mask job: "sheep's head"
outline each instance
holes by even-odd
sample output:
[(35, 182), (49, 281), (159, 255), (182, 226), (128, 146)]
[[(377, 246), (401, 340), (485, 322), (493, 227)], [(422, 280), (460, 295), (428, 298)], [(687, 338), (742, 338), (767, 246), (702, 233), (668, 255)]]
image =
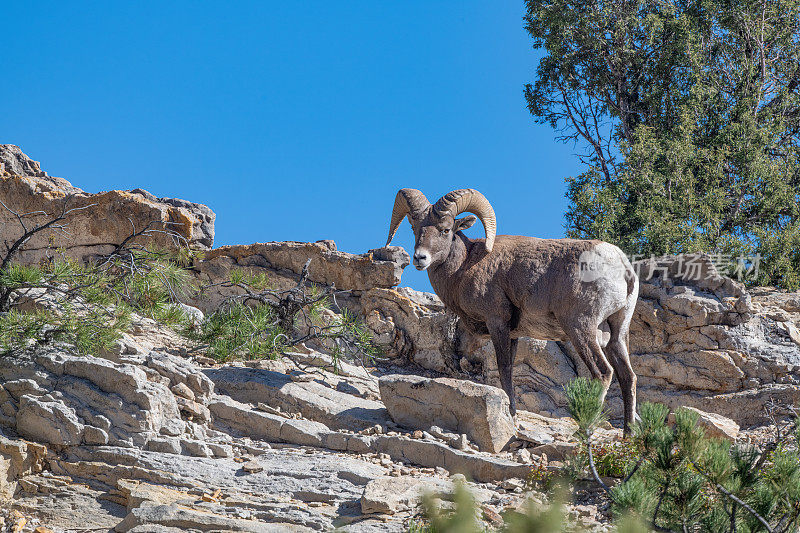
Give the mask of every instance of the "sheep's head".
[(485, 245), (488, 252), (492, 251), (496, 232), (496, 217), (490, 204), (481, 193), (473, 189), (460, 189), (448, 193), (432, 205), (420, 191), (415, 189), (401, 189), (397, 194), (391, 219), (387, 244), (390, 243), (403, 219), (407, 217), (412, 226), (415, 236), (415, 248), (412, 262), (418, 270), (424, 270), (445, 260), (449, 254), (457, 232), (471, 227), (477, 219), (471, 215), (461, 218), (455, 218), (460, 214), (466, 212), (474, 213), (483, 223), (486, 236)]

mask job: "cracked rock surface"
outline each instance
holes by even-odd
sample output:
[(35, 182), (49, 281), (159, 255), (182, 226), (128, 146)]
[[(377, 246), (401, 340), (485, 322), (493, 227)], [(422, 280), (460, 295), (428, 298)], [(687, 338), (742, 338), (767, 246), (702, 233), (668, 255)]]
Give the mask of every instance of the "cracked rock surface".
[[(424, 422), (402, 427), (393, 420), (381, 399), (380, 372), (342, 363), (338, 375), (331, 372), (331, 357), (309, 350), (281, 360), (241, 362), (203, 367), (181, 355), (169, 330), (153, 322), (134, 316), (135, 329), (103, 356), (75, 355), (68, 345), (36, 347), (0, 358), (0, 429), (0, 486), (5, 507), (25, 518), (29, 532), (41, 524), (55, 531), (116, 531), (120, 532), (227, 531), (406, 531), (412, 518), (418, 515), (421, 494), (452, 491), (454, 479), (466, 480), (471, 491), (496, 512), (530, 495), (520, 490), (507, 490), (501, 485), (511, 479), (518, 488), (541, 456), (522, 451), (569, 439), (554, 420), (525, 422), (525, 435), (504, 437), (510, 448), (499, 453), (480, 451), (480, 438)], [(449, 379), (457, 387), (449, 393), (456, 402), (468, 400), (468, 391), (475, 387), (490, 395), (503, 393), (491, 387)], [(304, 379), (296, 379), (298, 361), (309, 371)], [(419, 389), (422, 400), (435, 397)]]

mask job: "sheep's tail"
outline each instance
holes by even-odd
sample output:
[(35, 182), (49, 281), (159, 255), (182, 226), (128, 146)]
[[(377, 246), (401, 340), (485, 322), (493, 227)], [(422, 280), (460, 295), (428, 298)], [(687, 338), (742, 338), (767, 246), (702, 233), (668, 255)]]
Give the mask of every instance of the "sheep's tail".
[(620, 252), (625, 270), (624, 276), (627, 283), (627, 296), (629, 297), (635, 293), (636, 293), (635, 298), (638, 298), (638, 289), (639, 281), (636, 272), (627, 256), (620, 249)]
[(634, 291), (638, 292), (638, 278), (633, 268), (629, 266), (626, 272), (627, 290), (627, 295), (630, 296), (634, 293)]

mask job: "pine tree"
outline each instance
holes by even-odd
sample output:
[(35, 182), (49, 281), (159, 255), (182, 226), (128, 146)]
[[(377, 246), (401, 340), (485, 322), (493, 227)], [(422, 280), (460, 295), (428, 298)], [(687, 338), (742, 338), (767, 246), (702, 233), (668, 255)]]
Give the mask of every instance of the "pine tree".
[(600, 404), (601, 386), (579, 377), (565, 387), (569, 412), (578, 425), (577, 435), (584, 449), (588, 469), (610, 498), (618, 520), (627, 519), (631, 514), (657, 531), (757, 531), (780, 532), (795, 531), (800, 523), (800, 455), (798, 448), (800, 433), (797, 420), (793, 421), (791, 431), (779, 433), (774, 441), (761, 450), (752, 447), (732, 444), (726, 440), (708, 438), (698, 425), (696, 412), (681, 408), (675, 411), (673, 424), (668, 424), (669, 409), (661, 404), (643, 403), (640, 407), (640, 420), (634, 425), (632, 438), (638, 457), (628, 459), (628, 468), (620, 482), (612, 488), (603, 481), (596, 467), (592, 450), (594, 432), (603, 419)]

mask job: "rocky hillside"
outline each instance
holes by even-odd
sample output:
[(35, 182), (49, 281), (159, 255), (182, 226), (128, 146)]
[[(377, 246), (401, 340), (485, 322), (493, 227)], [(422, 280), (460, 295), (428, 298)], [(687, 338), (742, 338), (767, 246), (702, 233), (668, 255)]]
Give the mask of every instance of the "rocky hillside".
[[(800, 399), (800, 305), (799, 295), (763, 288), (748, 292), (740, 283), (719, 275), (709, 257), (699, 254), (638, 263), (641, 279), (640, 296), (631, 328), (632, 363), (639, 378), (639, 400), (661, 402), (673, 407), (684, 405), (722, 414), (745, 426), (767, 422), (764, 406), (772, 399), (792, 405)], [(500, 386), (492, 345), (488, 340), (471, 338), (444, 307), (438, 296), (398, 286), (402, 269), (409, 264), (409, 256), (399, 247), (381, 248), (359, 255), (338, 252), (331, 240), (314, 243), (270, 243), (218, 248), (194, 267), (200, 279), (209, 283), (225, 278), (233, 268), (265, 273), (282, 287), (294, 284), (306, 260), (311, 257), (310, 280), (330, 284), (347, 292), (337, 302), (360, 314), (379, 342), (385, 345), (393, 363), (414, 370), (478, 381)], [(588, 376), (588, 372), (569, 344), (527, 339), (520, 343), (514, 374), (519, 404), (526, 410), (558, 417), (566, 414), (561, 385), (579, 375)], [(222, 289), (192, 304), (210, 311), (228, 292)], [(612, 413), (621, 414), (621, 401), (616, 384), (610, 393)], [(680, 268), (687, 263), (694, 265), (691, 276)]]
[[(9, 353), (0, 360), (0, 494), (4, 499), (4, 527), (18, 531), (297, 531), (342, 529), (346, 531), (406, 531), (424, 492), (448, 493), (456, 481), (467, 480), (490, 523), (504, 509), (522, 506), (527, 499), (545, 499), (524, 483), (533, 469), (554, 470), (575, 446), (561, 386), (586, 371), (569, 345), (528, 339), (521, 343), (514, 375), (520, 412), (514, 420), (508, 414), (508, 399), (501, 390), (490, 343), (468, 336), (436, 296), (399, 286), (410, 257), (399, 247), (378, 248), (359, 255), (338, 251), (333, 241), (263, 243), (213, 248), (214, 215), (205, 205), (156, 197), (142, 190), (87, 194), (61, 179), (48, 176), (15, 146), (0, 145), (0, 198), (7, 207), (0, 216), (4, 241), (15, 236), (17, 215), (34, 211), (59, 212), (66, 197), (77, 210), (70, 219), (70, 232), (32, 239), (24, 261), (36, 262), (58, 248), (81, 261), (102, 252), (139, 226), (173, 231), (194, 249), (208, 251), (189, 267), (198, 284), (218, 284), (236, 270), (266, 274), (275, 288), (294, 287), (309, 259), (309, 281), (338, 288), (333, 313), (351, 310), (359, 315), (388, 356), (376, 369), (343, 363), (335, 374), (330, 355), (306, 345), (283, 359), (219, 363), (194, 351), (192, 343), (160, 323), (138, 316), (113, 348), (91, 356), (76, 355), (70, 346), (54, 344)], [(705, 425), (726, 438), (737, 439), (741, 427), (765, 423), (768, 402), (789, 405), (800, 399), (800, 296), (767, 289), (748, 291), (735, 281), (718, 275), (708, 256), (668, 258), (637, 264), (643, 281), (631, 335), (632, 362), (639, 377), (639, 399), (696, 407)], [(572, 519), (600, 530), (609, 510), (589, 496), (568, 508)], [(227, 297), (243, 289), (218, 285), (185, 303), (208, 315)], [(611, 389), (611, 413), (619, 409), (619, 393)], [(620, 432), (608, 426), (600, 438), (617, 439)], [(687, 275), (686, 262), (691, 261), (702, 275)], [(162, 232), (147, 237), (169, 246)]]

